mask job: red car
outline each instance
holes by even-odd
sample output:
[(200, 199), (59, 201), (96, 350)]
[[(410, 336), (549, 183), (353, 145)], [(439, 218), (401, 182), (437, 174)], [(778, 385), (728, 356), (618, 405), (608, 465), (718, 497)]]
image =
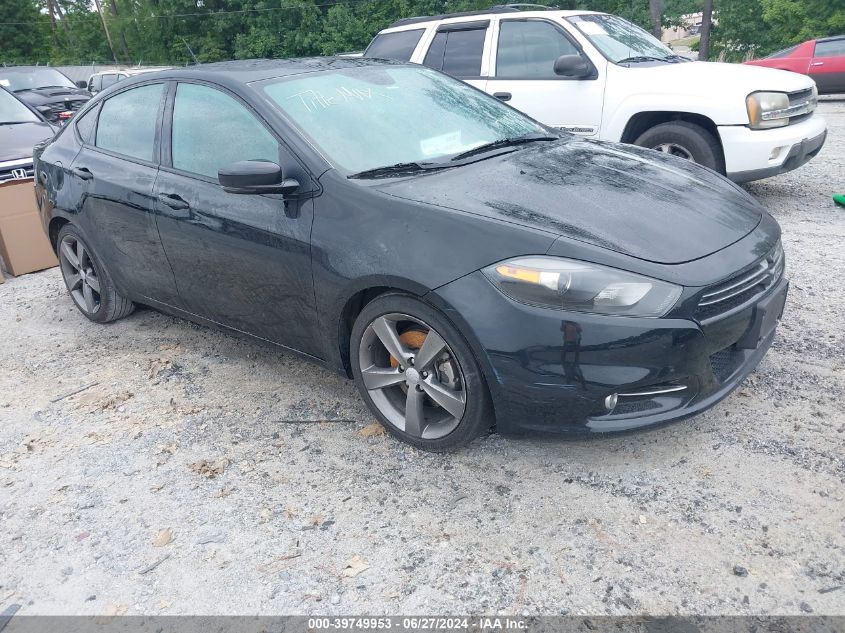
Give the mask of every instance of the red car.
[(772, 54), (765, 58), (746, 62), (748, 64), (786, 70), (810, 76), (816, 82), (819, 94), (845, 93), (845, 34), (821, 39), (808, 41)]

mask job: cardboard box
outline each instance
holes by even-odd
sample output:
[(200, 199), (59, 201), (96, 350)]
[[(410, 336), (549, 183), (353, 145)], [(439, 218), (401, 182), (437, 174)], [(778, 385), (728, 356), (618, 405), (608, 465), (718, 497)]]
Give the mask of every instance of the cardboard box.
[(33, 181), (29, 179), (15, 181), (0, 185), (0, 255), (8, 272), (15, 276), (57, 266), (58, 262), (43, 228), (36, 204)]

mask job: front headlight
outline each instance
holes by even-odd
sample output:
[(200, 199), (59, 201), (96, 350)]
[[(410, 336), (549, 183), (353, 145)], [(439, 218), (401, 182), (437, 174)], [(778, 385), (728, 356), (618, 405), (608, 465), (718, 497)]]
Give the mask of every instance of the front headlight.
[(667, 313), (674, 305), (680, 296), (682, 288), (673, 284), (596, 264), (554, 257), (537, 256), (512, 259), (487, 267), (482, 271), (501, 292), (514, 300), (530, 304), (572, 311), (602, 314), (647, 317), (660, 317)]
[(817, 98), (815, 90), (804, 100), (791, 104), (788, 94), (780, 92), (756, 92), (747, 96), (746, 103), (750, 129), (766, 129), (787, 126), (791, 117), (812, 113), (816, 106)]

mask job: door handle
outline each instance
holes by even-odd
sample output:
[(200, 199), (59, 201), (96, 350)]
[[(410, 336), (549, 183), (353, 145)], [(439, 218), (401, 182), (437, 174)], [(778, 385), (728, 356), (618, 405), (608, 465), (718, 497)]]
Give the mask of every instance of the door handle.
[(502, 101), (507, 101), (511, 100), (512, 96), (512, 94), (508, 92), (496, 92), (492, 94), (496, 98)]
[(188, 209), (190, 205), (176, 194), (160, 194), (157, 198), (160, 202), (175, 210), (181, 210)]
[(88, 168), (84, 167), (76, 168), (71, 170), (71, 173), (82, 180), (87, 181), (93, 179), (93, 174)]
[(820, 66), (824, 65), (824, 62), (818, 61), (820, 62), (813, 62), (812, 61), (811, 66)]

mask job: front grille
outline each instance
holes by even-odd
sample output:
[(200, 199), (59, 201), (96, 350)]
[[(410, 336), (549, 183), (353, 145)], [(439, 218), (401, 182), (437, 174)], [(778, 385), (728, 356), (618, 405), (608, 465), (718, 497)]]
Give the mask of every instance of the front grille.
[(789, 93), (789, 109), (796, 108), (795, 114), (789, 116), (789, 125), (795, 124), (810, 118), (817, 106), (817, 98), (813, 93), (812, 89), (805, 90)]
[(765, 291), (779, 281), (783, 275), (785, 259), (781, 243), (779, 242), (768, 255), (757, 262), (754, 266), (731, 278), (707, 288), (699, 300), (694, 316), (700, 321), (705, 321), (725, 314), (744, 305)]
[(743, 362), (744, 356), (741, 351), (733, 347), (728, 347), (710, 356), (711, 369), (716, 379), (720, 382), (724, 382), (733, 375)]
[(33, 166), (31, 165), (17, 165), (13, 168), (9, 167), (0, 167), (0, 184), (21, 180), (25, 180), (33, 178), (34, 174)]

